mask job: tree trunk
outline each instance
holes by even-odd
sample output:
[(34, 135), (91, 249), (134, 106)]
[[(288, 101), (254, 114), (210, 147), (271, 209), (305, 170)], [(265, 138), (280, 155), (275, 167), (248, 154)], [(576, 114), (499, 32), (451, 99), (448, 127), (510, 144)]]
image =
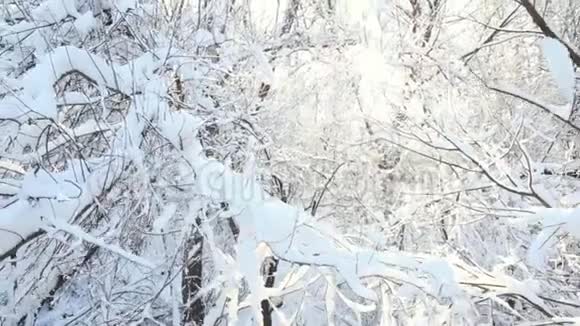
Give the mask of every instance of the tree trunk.
[[(273, 288), (275, 280), (275, 275), (277, 271), (279, 260), (273, 257), (268, 257), (264, 263), (265, 287), (268, 288)], [(273, 309), (269, 300), (266, 299), (261, 302), (262, 313), (263, 319), (263, 326), (273, 326), (272, 315)]]
[[(184, 260), (185, 266), (182, 279), (182, 295), (185, 308), (183, 319), (185, 325), (191, 324), (199, 326), (203, 325), (204, 317), (204, 307), (202, 297), (198, 295), (202, 285), (202, 269), (203, 237), (199, 229), (202, 220), (198, 217), (196, 220), (196, 229), (193, 233), (192, 237), (187, 241), (184, 254)], [(195, 252), (190, 251), (195, 250)]]

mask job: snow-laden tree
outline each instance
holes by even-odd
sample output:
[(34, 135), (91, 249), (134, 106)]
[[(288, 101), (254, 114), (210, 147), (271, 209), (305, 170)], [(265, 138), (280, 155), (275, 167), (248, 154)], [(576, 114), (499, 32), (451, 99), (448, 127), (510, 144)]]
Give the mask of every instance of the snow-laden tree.
[(0, 323), (10, 325), (130, 324), (135, 325), (337, 325), (578, 323), (578, 211), (574, 209), (578, 176), (575, 78), (577, 26), (574, 3), (427, 0), (353, 1), (103, 0), (3, 1), (0, 37)]
[[(575, 113), (575, 72), (578, 40), (571, 37), (575, 22), (562, 14), (578, 9), (573, 3), (395, 1), (392, 6), (354, 5), (333, 17), (348, 41), (335, 50), (327, 47), (316, 53), (296, 54), (289, 64), (297, 66), (292, 73), (276, 68), (281, 80), (293, 80), (276, 89), (280, 94), (272, 100), (281, 110), (272, 112), (268, 125), (287, 113), (288, 127), (274, 129), (277, 169), (301, 186), (311, 183), (302, 199), (304, 206), (317, 205), (320, 218), (338, 220), (352, 238), (378, 248), (397, 248), (441, 255), (447, 254), (459, 255), (469, 264), (486, 270), (493, 279), (513, 278), (531, 285), (524, 294), (504, 283), (462, 282), (478, 292), (477, 307), (483, 322), (510, 323), (527, 320), (550, 323), (561, 317), (578, 317), (577, 276), (578, 270), (577, 210), (577, 129)], [(321, 203), (315, 203), (321, 192), (325, 194)], [(360, 226), (352, 228), (353, 215)]]

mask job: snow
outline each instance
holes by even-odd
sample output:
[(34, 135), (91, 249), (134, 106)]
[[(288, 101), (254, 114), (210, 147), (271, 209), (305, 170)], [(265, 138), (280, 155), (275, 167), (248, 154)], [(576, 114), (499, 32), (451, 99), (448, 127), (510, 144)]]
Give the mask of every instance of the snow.
[(6, 160), (4, 160), (0, 159), (0, 169), (19, 174), (24, 174), (25, 172), (25, 170), (17, 163)]
[(106, 60), (83, 49), (71, 46), (64, 46), (55, 49), (41, 58), (40, 63), (22, 78), (21, 86), (25, 88), (25, 93), (35, 99), (42, 93), (54, 92), (52, 88), (55, 82), (65, 75), (71, 72), (79, 72), (97, 84), (127, 94), (131, 94), (135, 88), (139, 89), (148, 85), (154, 70), (161, 64), (158, 58), (161, 53), (168, 54), (167, 49), (161, 49), (147, 53), (125, 65), (110, 64)]
[(354, 30), (359, 31), (361, 39), (370, 47), (379, 48), (382, 46), (382, 40), (383, 32), (379, 18), (379, 13), (384, 5), (381, 1), (371, 0), (349, 1), (351, 0), (337, 0), (335, 5), (336, 7), (337, 17), (343, 21), (346, 25)]
[(432, 292), (438, 294), (438, 296), (448, 298), (453, 298), (460, 294), (462, 290), (458, 288), (456, 276), (454, 270), (448, 262), (441, 260), (432, 260), (424, 263), (422, 269), (426, 271), (430, 274), (435, 276), (434, 281), (432, 287)]
[(196, 32), (194, 36), (195, 43), (197, 46), (204, 47), (210, 46), (215, 43), (213, 35), (207, 30), (202, 28), (197, 31)]
[(0, 58), (0, 73), (6, 73), (12, 71), (15, 67), (16, 69), (17, 65), (8, 59)]
[(180, 111), (165, 114), (159, 123), (161, 131), (166, 138), (177, 148), (193, 158), (194, 157), (198, 157), (201, 153), (201, 146), (197, 138), (197, 131), (202, 122), (202, 120), (190, 114)]
[[(72, 217), (76, 211), (91, 202), (95, 193), (90, 190), (90, 186), (97, 182), (100, 190), (103, 182), (100, 172), (88, 173), (84, 165), (73, 162), (70, 163), (71, 169), (56, 173), (50, 173), (42, 169), (36, 172), (30, 171), (25, 175), (17, 195), (18, 201), (0, 210), (0, 227), (7, 235), (0, 238), (0, 254), (12, 248), (24, 238), (43, 227), (47, 218), (58, 218), (66, 221)], [(82, 169), (89, 177), (87, 181), (76, 180), (74, 171), (81, 173)]]
[[(185, 253), (184, 246), (193, 231), (203, 234), (204, 283), (200, 293), (207, 301), (205, 323), (253, 324), (262, 319), (261, 300), (284, 304), (273, 312), (275, 324), (333, 325), (374, 323), (467, 324), (473, 321), (458, 319), (476, 316), (485, 299), (524, 319), (532, 315), (510, 307), (504, 296), (521, 296), (555, 316), (563, 311), (542, 298), (547, 286), (558, 300), (560, 295), (548, 281), (533, 278), (535, 271), (545, 269), (547, 257), (558, 252), (556, 230), (580, 239), (580, 210), (575, 208), (538, 209), (528, 223), (541, 222), (545, 227), (536, 238), (516, 223), (502, 222), (514, 210), (532, 210), (525, 199), (493, 190), (475, 191), (463, 182), (480, 181), (484, 176), (454, 171), (453, 182), (444, 168), (417, 166), (405, 156), (401, 160), (405, 175), (437, 172), (442, 190), (459, 189), (457, 199), (448, 201), (432, 196), (425, 201), (382, 196), (377, 200), (360, 199), (361, 209), (343, 201), (345, 193), (351, 194), (351, 180), (367, 174), (372, 183), (383, 178), (363, 169), (352, 176), (336, 176), (316, 217), (303, 209), (300, 197), (287, 204), (269, 192), (266, 178), (283, 164), (305, 169), (318, 168), (310, 159), (291, 158), (284, 137), (319, 143), (314, 134), (288, 131), (279, 107), (288, 108), (288, 116), (296, 115), (295, 103), (310, 114), (324, 106), (333, 111), (315, 118), (329, 126), (338, 120), (334, 113), (353, 105), (352, 96), (362, 96), (358, 104), (371, 111), (359, 114), (380, 122), (389, 106), (407, 106), (412, 122), (430, 123), (434, 117), (423, 112), (423, 103), (438, 107), (442, 97), (426, 79), (406, 87), (407, 72), (400, 53), (411, 49), (404, 38), (393, 40), (388, 53), (383, 47), (383, 31), (380, 0), (335, 1), (337, 18), (321, 38), (302, 28), (312, 14), (310, 4), (301, 3), (301, 18), (295, 26), (301, 32), (276, 40), (289, 0), (273, 5), (269, 1), (255, 0), (226, 9), (233, 13), (243, 6), (250, 12), (239, 35), (223, 34), (197, 27), (183, 35), (154, 35), (159, 48), (129, 50), (143, 52), (135, 58), (123, 46), (109, 48), (95, 31), (101, 18), (92, 15), (110, 7), (116, 16), (133, 8), (119, 24), (149, 21), (140, 10), (147, 6), (156, 23), (142, 26), (155, 33), (163, 23), (149, 1), (124, 0), (118, 1), (96, 0), (89, 5), (73, 0), (48, 0), (31, 6), (34, 20), (55, 23), (54, 30), (65, 27), (71, 35), (55, 34), (61, 48), (43, 41), (44, 32), (36, 31), (21, 45), (35, 48), (36, 65), (19, 75), (0, 76), (7, 91), (0, 96), (0, 119), (15, 119), (1, 122), (0, 195), (0, 256), (40, 229), (46, 232), (41, 239), (20, 248), (16, 260), (0, 266), (0, 315), (18, 320), (30, 312), (38, 313), (38, 324), (69, 324), (77, 322), (140, 324), (144, 322), (181, 324), (183, 256), (194, 258), (201, 245)], [(512, 173), (514, 155), (499, 156), (510, 137), (499, 123), (469, 136), (438, 129), (430, 154), (451, 161), (473, 158), (485, 172)], [(545, 40), (544, 52), (563, 96), (570, 92), (570, 81), (561, 46)], [(273, 124), (262, 125), (261, 115), (247, 116), (257, 97), (251, 93), (254, 82), (268, 82), (277, 90), (266, 103), (274, 115)], [(344, 160), (355, 166), (367, 156), (342, 152), (341, 142), (353, 133), (334, 127), (324, 130), (340, 154), (316, 153), (316, 160), (333, 163)], [(560, 196), (576, 185), (552, 186), (537, 172), (534, 187), (551, 204), (572, 203), (574, 196)], [(199, 130), (216, 118), (225, 128), (215, 140), (219, 156), (206, 157)], [(177, 68), (187, 76), (186, 107), (176, 107), (168, 98)], [(68, 91), (54, 85), (63, 77), (76, 71), (97, 85), (97, 89)], [(430, 223), (454, 204), (450, 220), (450, 241), (442, 242)], [(227, 129), (235, 121), (248, 118), (266, 137), (257, 140)], [(563, 119), (570, 119), (570, 106), (550, 105), (520, 91), (513, 92)], [(468, 247), (472, 215), (492, 213), (496, 223), (474, 227), (479, 247)], [(265, 288), (262, 266), (273, 255), (280, 260), (273, 288)], [(38, 309), (61, 275), (68, 276), (73, 273), (55, 297), (54, 307)], [(241, 23), (235, 15), (225, 17), (210, 12), (227, 1), (213, 1), (207, 9), (215, 25)], [(21, 66), (19, 54), (0, 60), (0, 74), (14, 74)], [(408, 249), (426, 254), (398, 250), (396, 233), (402, 222), (407, 225)], [(215, 45), (220, 58), (193, 55), (191, 51), (221, 42)], [(36, 21), (0, 26), (9, 33), (35, 27)], [(98, 258), (80, 266), (87, 249), (85, 244), (100, 248)], [(535, 160), (533, 137), (527, 131), (520, 134)], [(285, 183), (305, 176), (292, 170), (279, 174)], [(273, 148), (273, 162), (263, 162), (261, 150)], [(425, 83), (420, 95), (398, 94)], [(446, 44), (429, 52), (437, 64)], [(39, 139), (48, 126), (57, 127), (61, 132)], [(72, 321), (59, 313), (73, 307), (78, 311)], [(525, 181), (513, 186), (505, 181), (508, 191), (525, 190)], [(361, 31), (355, 46), (339, 44)], [(542, 140), (558, 141), (551, 125)], [(178, 25), (189, 28), (193, 15), (184, 15)], [(93, 152), (89, 139), (107, 138)], [(82, 157), (65, 145), (74, 143), (84, 149)], [(317, 27), (327, 24), (316, 6)], [(231, 218), (239, 229), (236, 240), (229, 224)], [(355, 122), (350, 112), (339, 117), (350, 124)], [(8, 36), (1, 41), (14, 45), (20, 38)], [(376, 225), (363, 224), (368, 215), (374, 215)], [(96, 105), (104, 114), (84, 114)], [(335, 224), (347, 222), (346, 235)], [(440, 116), (464, 119), (451, 111)], [(113, 61), (118, 57), (128, 57), (126, 65)], [(438, 42), (447, 42), (443, 27)], [(430, 76), (431, 62), (421, 67)], [(484, 153), (491, 138), (493, 153)], [(283, 88), (299, 89), (286, 95)], [(295, 123), (309, 124), (302, 116)], [(493, 213), (508, 206), (508, 213)], [(289, 46), (283, 53), (272, 49)], [(513, 276), (504, 271), (514, 266)], [(394, 168), (389, 176), (400, 177)], [(176, 49), (186, 43), (187, 51)], [(572, 309), (563, 316), (577, 314)], [(73, 275), (78, 266), (83, 272)], [(170, 0), (162, 5), (176, 5)]]
[(93, 15), (93, 12), (89, 10), (81, 15), (75, 20), (74, 25), (77, 31), (81, 37), (85, 37), (86, 36), (92, 31), (97, 28), (97, 21)]
[(12, 179), (8, 178), (3, 178), (0, 182), (0, 194), (7, 195), (14, 195), (18, 193), (18, 189), (20, 188), (20, 184), (19, 180)]
[(65, 199), (75, 198), (79, 198), (83, 190), (71, 180), (60, 178), (56, 175), (51, 174), (42, 169), (35, 173), (29, 173), (24, 177), (19, 194), (20, 199), (24, 201), (28, 200), (30, 198), (50, 198), (54, 199), (61, 198)]
[[(527, 258), (530, 265), (539, 270), (545, 270), (547, 266), (546, 258), (550, 256), (554, 246), (557, 242), (557, 235), (560, 230), (568, 233), (577, 239), (580, 239), (580, 208), (537, 208), (535, 214), (541, 221), (544, 226), (542, 230), (536, 237), (532, 243), (528, 251)], [(529, 222), (533, 222), (536, 220), (532, 217)]]
[(546, 106), (549, 110), (551, 112), (557, 116), (558, 116), (564, 119), (564, 120), (568, 120), (570, 117), (571, 112), (572, 108), (570, 105), (558, 105), (550, 104)]
[(279, 0), (274, 4), (269, 0), (251, 0), (249, 3), (250, 16), (251, 22), (258, 31), (265, 34), (270, 33), (274, 33), (282, 26), (284, 14), (289, 4), (289, 0)]
[[(244, 262), (238, 266), (238, 272), (251, 286), (251, 299), (248, 301), (257, 315), (261, 300), (267, 296), (261, 282), (259, 267), (269, 248), (280, 259), (298, 263), (333, 267), (357, 295), (376, 302), (377, 297), (375, 292), (364, 285), (363, 278), (374, 275), (383, 275), (419, 284), (423, 282), (416, 279), (411, 279), (397, 269), (419, 268), (420, 264), (414, 257), (407, 257), (403, 254), (390, 255), (351, 246), (338, 237), (325, 232), (323, 225), (309, 224), (310, 216), (305, 212), (274, 198), (269, 197), (253, 177), (252, 173), (242, 174), (236, 173), (220, 162), (203, 157), (194, 136), (197, 132), (183, 130), (184, 126), (195, 129), (200, 123), (196, 121), (187, 122), (187, 114), (179, 112), (164, 112), (161, 131), (166, 138), (178, 148), (184, 148), (184, 156), (195, 170), (197, 177), (197, 191), (216, 201), (227, 201), (240, 229), (237, 250), (237, 262)], [(449, 264), (440, 261), (425, 266), (424, 273), (431, 274), (434, 279), (442, 279), (434, 283), (437, 290), (452, 281), (446, 273), (450, 270)], [(159, 223), (163, 224), (166, 218), (162, 218)], [(385, 265), (393, 267), (385, 269)]]
[(165, 229), (170, 219), (173, 217), (177, 210), (177, 205), (174, 203), (170, 204), (168, 204), (163, 210), (158, 218), (156, 218), (153, 224), (153, 231), (156, 232), (163, 232)]
[(47, 0), (39, 6), (32, 11), (32, 16), (37, 22), (52, 23), (58, 22), (68, 17), (68, 16), (77, 17), (79, 16), (76, 6), (76, 0)]
[[(65, 94), (63, 99), (57, 99), (53, 87), (58, 80), (67, 74), (73, 72), (78, 72), (94, 82), (99, 86), (115, 90), (125, 94), (140, 92), (144, 87), (149, 89), (142, 95), (136, 96), (134, 100), (146, 116), (151, 116), (164, 109), (159, 106), (167, 105), (159, 99), (159, 95), (167, 87), (161, 83), (151, 81), (151, 77), (161, 63), (159, 59), (161, 54), (166, 55), (171, 53), (166, 49), (159, 49), (147, 53), (123, 66), (108, 62), (102, 58), (82, 49), (71, 46), (63, 46), (55, 49), (41, 58), (38, 64), (26, 73), (18, 83), (24, 91), (7, 96), (0, 100), (0, 118), (9, 119), (18, 119), (29, 118), (31, 113), (37, 114), (44, 118), (56, 118), (58, 113), (57, 107), (70, 100), (86, 102), (86, 96), (79, 94)], [(58, 141), (51, 141), (56, 146), (60, 145)], [(130, 130), (140, 130), (133, 128)]]
[(495, 87), (493, 87), (501, 92), (505, 92), (516, 96), (524, 100), (537, 106), (548, 112), (557, 116), (566, 121), (568, 121), (570, 118), (572, 108), (571, 104), (559, 105), (552, 104), (548, 103), (534, 95), (525, 92), (519, 89), (508, 86), (500, 85)]
[(58, 111), (57, 108), (57, 103), (56, 98), (54, 92), (44, 89), (35, 99), (31, 107), (33, 111), (39, 114), (44, 117), (55, 119), (57, 116)]
[(543, 221), (544, 225), (558, 225), (562, 227), (562, 229), (578, 239), (580, 239), (580, 208), (542, 208), (537, 210), (536, 214), (543, 217)]
[(26, 85), (25, 91), (32, 97), (36, 97), (40, 93), (52, 90), (53, 84), (66, 74), (72, 71), (78, 71), (80, 72), (100, 85), (115, 89), (126, 89), (116, 86), (123, 83), (117, 83), (119, 76), (116, 76), (113, 68), (108, 65), (105, 61), (97, 56), (91, 54), (85, 50), (70, 46), (66, 46), (58, 48), (43, 57), (38, 65), (24, 76), (22, 80), (22, 86)]
[(25, 113), (30, 112), (32, 107), (34, 107), (34, 100), (26, 96), (20, 97), (10, 95), (0, 100), (0, 119), (17, 119), (25, 115)]
[(137, 0), (117, 0), (112, 2), (115, 4), (112, 7), (117, 9), (122, 12), (125, 12), (131, 9), (133, 9), (137, 8)]
[[(40, 156), (47, 154), (59, 147), (70, 142), (70, 136), (81, 137), (93, 134), (95, 133), (109, 131), (108, 127), (101, 126), (93, 120), (91, 120), (82, 124), (71, 130), (67, 130), (69, 135), (62, 135), (50, 141), (43, 146), (38, 148), (36, 152), (26, 156), (22, 158), (22, 162), (32, 163)], [(29, 127), (34, 131), (40, 132), (36, 126)], [(109, 127), (116, 127), (116, 125), (112, 125)]]
[(575, 92), (575, 74), (574, 67), (567, 48), (559, 40), (547, 37), (542, 40), (541, 46), (542, 44), (543, 53), (550, 71), (559, 88), (561, 96), (570, 103), (573, 101)]
[(57, 100), (57, 104), (58, 106), (69, 105), (82, 104), (86, 104), (97, 101), (97, 99), (90, 99), (87, 95), (80, 92), (64, 92), (62, 96)]
[(82, 228), (77, 225), (71, 225), (58, 218), (48, 218), (51, 224), (50, 227), (45, 227), (46, 231), (51, 231), (55, 230), (64, 231), (86, 242), (97, 245), (101, 248), (108, 250), (128, 260), (145, 267), (152, 269), (156, 267), (150, 262), (117, 246), (106, 243), (103, 239), (94, 236), (85, 232)]
[(39, 215), (32, 215), (31, 212), (34, 208), (26, 201), (19, 201), (11, 205), (0, 210), (0, 254), (3, 254), (34, 232), (39, 229), (39, 225), (41, 220)]
[(272, 84), (275, 86), (274, 82), (273, 69), (269, 62), (266, 54), (260, 48), (255, 48), (253, 52), (254, 52), (255, 68), (256, 77), (261, 81), (265, 83)]
[[(370, 250), (351, 248), (342, 240), (338, 237), (322, 233), (317, 225), (310, 225), (304, 222), (306, 213), (298, 211), (275, 199), (271, 199), (246, 210), (239, 218), (241, 228), (257, 243), (266, 242), (275, 254), (282, 259), (302, 264), (309, 264), (321, 266), (330, 266), (336, 269), (356, 294), (364, 298), (375, 301), (377, 300), (376, 294), (362, 283), (362, 278), (374, 275), (382, 275), (408, 281), (409, 283), (422, 284), (419, 280), (411, 279), (403, 273), (399, 273), (396, 269), (419, 268), (434, 278), (437, 290), (443, 285), (452, 286), (453, 279), (449, 272), (451, 268), (447, 262), (441, 261), (434, 261), (421, 267), (417, 260), (402, 253), (397, 255), (389, 255)], [(385, 265), (392, 266), (393, 270), (385, 269)]]

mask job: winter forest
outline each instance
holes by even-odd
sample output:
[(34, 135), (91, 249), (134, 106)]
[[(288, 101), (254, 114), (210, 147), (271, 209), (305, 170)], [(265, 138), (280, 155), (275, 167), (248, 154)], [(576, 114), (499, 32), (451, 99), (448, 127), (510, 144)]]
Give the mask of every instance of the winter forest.
[(580, 100), (580, 72), (580, 0), (0, 0), (0, 326), (100, 325), (189, 325), (194, 326), (271, 325), (437, 325), (580, 325)]

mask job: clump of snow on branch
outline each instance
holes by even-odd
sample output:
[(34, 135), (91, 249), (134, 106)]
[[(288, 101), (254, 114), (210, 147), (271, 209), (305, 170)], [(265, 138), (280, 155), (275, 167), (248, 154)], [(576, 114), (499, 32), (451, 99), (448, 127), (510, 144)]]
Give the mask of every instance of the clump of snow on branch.
[(570, 57), (568, 50), (565, 45), (560, 42), (560, 41), (553, 38), (545, 37), (541, 42), (543, 53), (550, 71), (558, 86), (561, 96), (569, 102), (572, 102), (574, 98), (576, 81), (574, 66)]

